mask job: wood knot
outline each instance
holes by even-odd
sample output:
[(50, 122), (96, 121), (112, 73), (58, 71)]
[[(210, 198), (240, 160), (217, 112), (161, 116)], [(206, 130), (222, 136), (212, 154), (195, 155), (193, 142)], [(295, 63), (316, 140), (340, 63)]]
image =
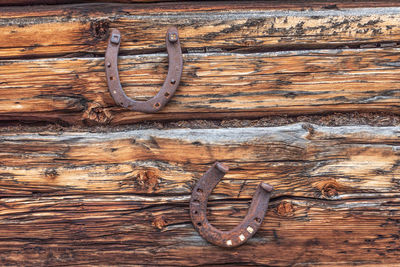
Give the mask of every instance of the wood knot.
[(308, 133), (306, 137), (306, 139), (311, 139), (315, 132), (315, 130), (312, 124), (308, 123), (306, 123), (302, 125), (302, 127), (303, 129), (308, 131)]
[(135, 186), (140, 189), (148, 191), (152, 191), (158, 187), (158, 176), (154, 171), (150, 170), (146, 170), (142, 171), (139, 171), (136, 176), (135, 181)]
[(330, 198), (338, 196), (340, 190), (343, 186), (340, 185), (336, 180), (332, 179), (330, 180), (317, 182), (313, 184), (313, 187), (317, 188), (321, 193), (324, 197)]
[(168, 225), (167, 221), (165, 217), (166, 216), (160, 215), (162, 216), (158, 215), (160, 216), (155, 216), (155, 217), (152, 223), (154, 227), (155, 227), (160, 230), (164, 228), (164, 227)]
[(336, 189), (334, 188), (328, 187), (328, 189), (327, 187), (325, 191), (324, 191), (326, 196), (329, 197), (339, 196), (338, 195), (338, 193)]
[(99, 103), (90, 103), (89, 102), (88, 107), (83, 115), (84, 120), (90, 125), (99, 124), (107, 124), (111, 121), (112, 117), (112, 116), (109, 110), (107, 110), (102, 107), (101, 107)]
[(46, 169), (44, 174), (47, 179), (49, 179), (54, 180), (58, 175), (59, 177), (59, 175), (56, 169), (52, 168), (50, 169)]
[(121, 188), (126, 187), (131, 187), (135, 189), (135, 191), (138, 191), (150, 193), (154, 192), (158, 188), (159, 184), (159, 177), (156, 172), (157, 171), (149, 170), (138, 170), (133, 173), (133, 175), (120, 182), (120, 184)]
[(277, 213), (279, 216), (286, 217), (292, 216), (294, 212), (294, 208), (293, 205), (289, 202), (284, 201), (280, 203), (277, 208)]

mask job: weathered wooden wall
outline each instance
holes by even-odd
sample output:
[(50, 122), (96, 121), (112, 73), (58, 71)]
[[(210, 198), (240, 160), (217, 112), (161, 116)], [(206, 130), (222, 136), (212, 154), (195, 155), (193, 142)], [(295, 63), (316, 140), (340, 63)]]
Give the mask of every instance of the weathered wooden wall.
[[(400, 117), (400, 4), (395, 1), (307, 1), (197, 2), (144, 4), (90, 3), (58, 5), (56, 0), (49, 6), (0, 6), (0, 264), (13, 266), (208, 265), (267, 265), (272, 266), (303, 265), (395, 265), (400, 262), (400, 128), (398, 124)], [(226, 163), (231, 170), (213, 192), (209, 202), (209, 220), (220, 229), (231, 229), (244, 217), (256, 185), (263, 180), (276, 187), (262, 228), (247, 244), (235, 249), (222, 249), (206, 243), (192, 227), (188, 212), (191, 190), (198, 178), (217, 160)], [(116, 26), (123, 33), (119, 65), (122, 85), (129, 96), (144, 99), (155, 94), (162, 83), (168, 68), (164, 41), (166, 28), (171, 25), (178, 26), (184, 54), (184, 69), (181, 84), (171, 102), (158, 114), (149, 114), (127, 111), (115, 105), (107, 90), (103, 58), (108, 30)], [(268, 115), (283, 116), (276, 127), (246, 127), (236, 121), (245, 118), (258, 119)], [(353, 112), (357, 125), (342, 126), (337, 112)], [(318, 122), (337, 118), (336, 127), (320, 126)], [(287, 116), (297, 116), (299, 123), (287, 125)], [(301, 121), (312, 121), (316, 114), (325, 118), (310, 124)], [(370, 119), (364, 121), (359, 112), (367, 113)], [(3, 0), (0, 4), (9, 5), (11, 1)], [(190, 119), (206, 120), (197, 124)], [(24, 0), (12, 4), (28, 4)], [(210, 130), (212, 123), (219, 127)]]

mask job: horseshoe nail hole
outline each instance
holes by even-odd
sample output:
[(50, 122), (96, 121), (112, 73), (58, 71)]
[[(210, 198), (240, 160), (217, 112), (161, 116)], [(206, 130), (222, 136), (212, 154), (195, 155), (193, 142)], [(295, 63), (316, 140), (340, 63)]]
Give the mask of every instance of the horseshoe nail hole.
[(253, 234), (254, 229), (250, 226), (248, 226), (246, 230), (251, 234), (252, 232)]
[(108, 69), (109, 68), (111, 67), (111, 63), (109, 61), (107, 64)]
[(199, 203), (199, 200), (198, 199), (194, 199), (193, 202), (195, 203)]
[(202, 223), (200, 222), (197, 223), (198, 226), (202, 226)]
[(200, 187), (199, 189), (198, 187), (197, 192), (202, 193), (203, 191)]
[(160, 103), (156, 103), (154, 106), (157, 108), (160, 107)]
[(261, 219), (257, 217), (254, 219), (257, 223), (260, 223), (261, 221)]
[(173, 79), (171, 79), (170, 83), (173, 84), (175, 84), (177, 82)]
[(198, 211), (196, 210), (192, 212), (194, 213), (192, 214), (198, 214)]
[(242, 233), (239, 237), (240, 240), (243, 241), (244, 241), (245, 237)]
[(167, 91), (164, 95), (166, 95), (164, 96), (168, 98), (170, 95)]
[(114, 89), (113, 93), (116, 94), (116, 91)]
[(111, 75), (110, 80), (113, 80), (113, 77)]

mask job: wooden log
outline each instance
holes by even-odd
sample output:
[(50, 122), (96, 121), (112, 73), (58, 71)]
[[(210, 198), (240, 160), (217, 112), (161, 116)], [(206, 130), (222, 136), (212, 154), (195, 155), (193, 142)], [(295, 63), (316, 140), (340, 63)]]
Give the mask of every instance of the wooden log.
[(231, 198), (250, 198), (255, 187), (260, 181), (266, 181), (276, 187), (275, 196), (283, 196), (308, 197), (326, 199), (338, 199), (361, 198), (362, 196), (389, 197), (399, 196), (398, 187), (399, 163), (399, 127), (355, 127), (350, 126), (338, 127), (325, 127), (308, 124), (295, 124), (290, 126), (250, 128), (142, 130), (100, 133), (74, 132), (61, 133), (2, 133), (0, 141), (0, 170), (1, 196), (28, 196), (39, 193), (50, 195), (91, 194), (110, 194), (189, 195), (194, 183), (210, 166), (216, 160), (224, 162), (231, 166), (231, 171), (215, 190), (216, 196)]
[(8, 6), (19, 5), (49, 5), (60, 4), (89, 3), (94, 3), (98, 2), (103, 3), (107, 2), (110, 3), (150, 3), (152, 7), (163, 8), (171, 8), (172, 3), (164, 4), (161, 2), (180, 2), (173, 5), (177, 6), (180, 5), (180, 8), (184, 8), (188, 7), (195, 8), (206, 7), (221, 10), (224, 8), (237, 9), (241, 8), (248, 9), (257, 9), (261, 8), (268, 9), (288, 9), (293, 10), (316, 9), (337, 9), (346, 8), (369, 7), (381, 7), (398, 6), (397, 1), (371, 0), (322, 0), (304, 1), (306, 0), (288, 1), (275, 0), (261, 1), (260, 0), (254, 1), (203, 1), (203, 2), (187, 0), (183, 1), (173, 0), (0, 0), (0, 5)]
[(400, 23), (399, 7), (370, 8), (310, 10), (285, 12), (281, 10), (271, 10), (262, 5), (253, 9), (246, 9), (246, 4), (230, 7), (227, 3), (218, 5), (196, 4), (184, 7), (178, 4), (161, 5), (160, 7), (150, 5), (96, 4), (70, 5), (66, 6), (34, 7), (28, 9), (4, 8), (0, 11), (0, 58), (6, 59), (17, 58), (50, 57), (69, 56), (79, 54), (103, 54), (106, 47), (106, 40), (109, 28), (117, 27), (123, 34), (121, 50), (126, 54), (147, 53), (164, 50), (165, 34), (167, 27), (174, 25), (178, 27), (182, 44), (185, 51), (228, 51), (237, 50), (254, 51), (306, 49), (313, 48), (334, 48), (346, 46), (358, 47), (365, 44), (397, 43), (400, 35)]
[(7, 6), (11, 6), (18, 5), (16, 6), (33, 5), (54, 5), (59, 4), (57, 5), (66, 4), (86, 3), (91, 2), (106, 2), (127, 3), (153, 3), (171, 1), (169, 2), (178, 1), (176, 0), (99, 0), (101, 1), (95, 0), (88, 0), (84, 1), (80, 0), (0, 0), (0, 6), (2, 5)]
[[(282, 127), (257, 128), (143, 130), (101, 133), (73, 132), (19, 133), (2, 133), (0, 141), (0, 180), (1, 184), (0, 215), (0, 261), (2, 265), (34, 266), (65, 265), (123, 265), (130, 264), (167, 265), (205, 265), (209, 264), (250, 265), (258, 264), (275, 266), (324, 264), (345, 265), (396, 264), (400, 256), (399, 243), (400, 210), (399, 201), (399, 127), (346, 126), (342, 127), (324, 127), (308, 124), (296, 124)], [(255, 185), (262, 181), (273, 184), (276, 189), (262, 228), (247, 244), (233, 250), (217, 248), (205, 242), (192, 227), (188, 211), (188, 202), (192, 186), (215, 159), (226, 162), (232, 169), (212, 193), (209, 203), (209, 220), (220, 229), (228, 229), (239, 223), (246, 213)]]
[[(361, 265), (396, 264), (400, 256), (399, 243), (400, 212), (398, 198), (328, 202), (305, 199), (300, 200), (285, 198), (272, 202), (263, 224), (257, 234), (244, 245), (235, 249), (224, 249), (213, 246), (205, 242), (192, 227), (190, 220), (187, 200), (170, 204), (160, 204), (154, 196), (146, 203), (143, 199), (128, 195), (119, 196), (78, 196), (58, 198), (40, 198), (34, 199), (14, 198), (2, 200), (0, 220), (0, 264), (5, 265), (31, 266), (80, 265), (105, 265), (109, 266), (138, 264), (143, 265), (183, 265), (188, 266), (228, 264), (232, 266), (259, 265), (287, 266), (296, 264), (301, 265), (341, 265), (348, 266), (356, 263)], [(248, 207), (247, 203), (240, 203), (210, 203), (211, 219), (214, 225), (220, 228), (230, 228), (237, 224), (246, 213)]]
[[(0, 63), (0, 114), (0, 120), (25, 120), (57, 122), (71, 124), (123, 124), (147, 120), (172, 120), (201, 118), (212, 119), (219, 118), (254, 117), (271, 114), (315, 114), (327, 112), (358, 111), (387, 111), (395, 114), (399, 113), (399, 70), (400, 50), (396, 48), (381, 49), (296, 51), (277, 53), (251, 53), (247, 54), (217, 53), (188, 54), (184, 56), (184, 69), (181, 83), (175, 95), (167, 106), (157, 114), (146, 114), (130, 111), (116, 105), (108, 91), (105, 75), (103, 58), (72, 58), (29, 60), (8, 60)], [(136, 56), (124, 56), (120, 58), (119, 65), (121, 82), (127, 95), (135, 99), (143, 100), (156, 94), (165, 79), (168, 66), (166, 53)]]

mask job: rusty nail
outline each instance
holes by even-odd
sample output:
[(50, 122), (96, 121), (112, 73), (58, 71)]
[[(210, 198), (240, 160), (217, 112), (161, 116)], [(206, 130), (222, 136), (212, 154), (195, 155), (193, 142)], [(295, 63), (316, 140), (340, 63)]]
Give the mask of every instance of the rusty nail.
[(175, 43), (178, 39), (178, 35), (177, 32), (170, 32), (168, 35), (168, 39), (171, 43)]
[(111, 43), (115, 44), (119, 44), (120, 40), (120, 35), (118, 34), (112, 34), (111, 38), (110, 42), (111, 40)]

